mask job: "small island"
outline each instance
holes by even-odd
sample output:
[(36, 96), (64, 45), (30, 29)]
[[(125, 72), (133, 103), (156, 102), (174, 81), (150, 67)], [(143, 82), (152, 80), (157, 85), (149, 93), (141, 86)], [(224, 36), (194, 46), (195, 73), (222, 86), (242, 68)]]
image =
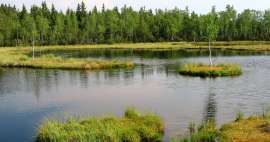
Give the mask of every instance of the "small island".
[(219, 64), (215, 65), (199, 64), (185, 64), (180, 67), (178, 71), (181, 75), (193, 76), (204, 77), (215, 77), (232, 76), (238, 76), (242, 74), (242, 71), (240, 65), (234, 64)]
[(124, 116), (122, 118), (112, 117), (94, 118), (90, 118), (81, 120), (71, 118), (65, 122), (61, 122), (56, 120), (49, 120), (45, 122), (39, 127), (36, 142), (69, 142), (73, 141), (88, 142), (141, 142), (141, 141), (148, 142), (161, 142), (163, 137), (164, 131), (164, 124), (161, 118), (155, 114), (149, 113), (142, 114), (138, 112), (132, 108), (128, 108), (125, 112)]

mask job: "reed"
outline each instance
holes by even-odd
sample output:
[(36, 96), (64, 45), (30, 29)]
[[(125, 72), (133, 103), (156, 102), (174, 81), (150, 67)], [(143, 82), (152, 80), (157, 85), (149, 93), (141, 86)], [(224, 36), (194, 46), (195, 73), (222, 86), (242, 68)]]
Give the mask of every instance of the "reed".
[(210, 121), (203, 123), (196, 131), (195, 126), (195, 125), (191, 127), (194, 127), (190, 132), (190, 135), (180, 140), (180, 142), (216, 142), (218, 139), (220, 134), (219, 133), (218, 129), (216, 127), (215, 123), (211, 121)]

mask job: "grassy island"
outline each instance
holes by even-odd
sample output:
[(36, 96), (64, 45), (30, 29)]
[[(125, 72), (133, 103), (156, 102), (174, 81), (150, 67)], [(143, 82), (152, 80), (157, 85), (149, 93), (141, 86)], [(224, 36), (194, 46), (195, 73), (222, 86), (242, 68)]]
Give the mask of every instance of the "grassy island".
[(4, 49), (0, 49), (0, 66), (3, 67), (9, 67), (28, 68), (49, 69), (73, 69), (92, 70), (103, 69), (124, 68), (131, 68), (135, 65), (133, 63), (129, 61), (107, 60), (82, 59), (70, 58), (65, 58), (48, 54), (43, 55), (39, 57), (34, 58), (34, 59), (30, 56), (28, 56), (29, 52), (28, 50), (5, 49)]
[(39, 127), (37, 137), (37, 142), (84, 142), (138, 142), (158, 142), (162, 141), (164, 130), (164, 126), (163, 122), (160, 117), (156, 115), (151, 113), (141, 114), (133, 109), (127, 109), (123, 118), (112, 117), (96, 118), (80, 119), (82, 120), (74, 119), (70, 119), (65, 122), (61, 122), (54, 120), (49, 120), (45, 122)]
[(221, 64), (210, 66), (211, 65), (201, 64), (184, 64), (186, 65), (182, 65), (179, 69), (178, 72), (183, 75), (191, 76), (208, 77), (214, 77), (231, 76), (237, 76), (242, 74), (242, 71), (240, 66), (236, 64)]

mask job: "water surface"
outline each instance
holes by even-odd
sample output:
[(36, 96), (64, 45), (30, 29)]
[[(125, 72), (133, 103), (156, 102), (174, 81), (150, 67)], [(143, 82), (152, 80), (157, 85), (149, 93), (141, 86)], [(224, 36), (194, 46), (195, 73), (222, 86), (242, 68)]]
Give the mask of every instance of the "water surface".
[[(177, 74), (176, 67), (184, 63), (191, 62), (203, 62), (207, 63), (208, 59), (205, 54), (199, 54), (195, 56), (184, 54), (186, 56), (171, 56), (166, 52), (159, 52), (157, 55), (146, 57), (141, 54), (135, 54), (119, 56), (122, 60), (134, 60), (138, 65), (132, 70), (121, 69), (102, 71), (75, 71), (53, 70), (13, 69), (4, 69), (0, 71), (0, 140), (7, 142), (28, 142), (34, 141), (35, 132), (38, 125), (41, 121), (49, 117), (55, 117), (61, 119), (68, 114), (79, 116), (98, 115), (110, 114), (121, 115), (127, 106), (134, 106), (142, 111), (152, 111), (157, 113), (165, 120), (166, 130), (165, 142), (170, 137), (185, 134), (189, 123), (194, 122), (198, 124), (207, 119), (215, 119), (218, 124), (234, 120), (236, 112), (241, 111), (248, 115), (262, 112), (263, 108), (269, 107), (270, 97), (270, 56), (254, 54), (247, 54), (250, 56), (241, 56), (222, 54), (216, 56), (214, 60), (218, 63), (228, 62), (241, 64), (243, 71), (243, 75), (238, 77), (230, 77), (211, 79), (206, 79), (195, 77), (185, 77)], [(92, 56), (88, 54), (84, 56), (94, 58), (109, 58), (115, 56), (107, 55)], [(81, 53), (77, 55), (71, 54), (75, 57), (82, 57)]]

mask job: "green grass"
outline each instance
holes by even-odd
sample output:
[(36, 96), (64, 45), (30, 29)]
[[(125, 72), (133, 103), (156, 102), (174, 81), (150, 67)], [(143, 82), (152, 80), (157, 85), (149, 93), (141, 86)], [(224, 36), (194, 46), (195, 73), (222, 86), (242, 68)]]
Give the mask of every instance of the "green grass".
[[(180, 142), (216, 142), (217, 139), (218, 141), (219, 133), (219, 132), (214, 122), (208, 121), (210, 122), (207, 122), (203, 124), (199, 127), (198, 127), (197, 131), (195, 128), (193, 130), (195, 131), (190, 131), (190, 136), (187, 137), (180, 140)], [(195, 127), (195, 125), (193, 126)]]
[(186, 65), (182, 65), (179, 69), (178, 72), (183, 75), (192, 76), (207, 77), (211, 77), (228, 76), (237, 76), (242, 74), (242, 71), (240, 66), (236, 64), (220, 64), (211, 66), (204, 64), (184, 64)]
[(220, 130), (221, 134), (221, 139), (225, 142), (269, 142), (270, 140), (270, 121), (269, 117), (257, 116), (252, 116), (246, 119), (241, 119), (234, 122), (223, 125)]
[(12, 49), (9, 48), (5, 49), (1, 49), (0, 52), (0, 67), (8, 67), (29, 68), (50, 69), (75, 69), (92, 70), (103, 69), (124, 68), (131, 68), (135, 65), (132, 62), (128, 61), (106, 60), (81, 59), (69, 58), (64, 58), (55, 56), (50, 54), (41, 56), (34, 59), (33, 58), (28, 56), (29, 52), (28, 50)]
[[(32, 51), (32, 47), (16, 47), (18, 48), (11, 47), (6, 48), (0, 48), (0, 66), (5, 67), (25, 67), (32, 68), (65, 69), (104, 69), (133, 67), (134, 65), (129, 61), (119, 61), (97, 60), (75, 59), (70, 58), (66, 59), (58, 57), (46, 55), (42, 57), (38, 57), (33, 61), (30, 56)], [(55, 51), (59, 52), (68, 50), (73, 51), (84, 51), (84, 49), (121, 49), (144, 50), (175, 50), (204, 49), (208, 49), (207, 42), (160, 42), (158, 43), (127, 43), (111, 44), (89, 45), (77, 45), (55, 46), (44, 46), (36, 47), (34, 51), (38, 51), (42, 53), (46, 53), (51, 51)], [(258, 42), (248, 41), (235, 41), (231, 42), (213, 42), (213, 49), (231, 50), (244, 51), (270, 51), (270, 42), (262, 41)]]
[(48, 120), (41, 124), (38, 130), (36, 142), (158, 142), (162, 141), (164, 130), (164, 125), (162, 119), (156, 115), (151, 113), (142, 114), (131, 108), (126, 110), (125, 115), (121, 118), (113, 117), (93, 118), (77, 119), (71, 118), (65, 122), (61, 122), (56, 120)]
[(217, 142), (215, 141), (222, 142), (269, 142), (270, 138), (270, 116), (268, 112), (267, 115), (257, 116), (256, 115), (245, 118), (244, 117), (242, 113), (238, 113), (236, 117), (235, 121), (222, 125), (220, 129), (218, 129), (214, 123), (210, 121), (210, 122), (205, 123), (196, 130), (195, 125), (192, 125), (192, 129), (190, 128), (189, 127), (190, 135), (179, 140), (175, 140), (172, 142)]
[[(48, 46), (36, 47), (37, 50), (66, 50), (68, 49), (73, 50), (77, 50), (93, 48), (97, 49), (101, 48), (118, 49), (129, 49), (150, 50), (168, 50), (189, 49), (208, 49), (208, 42), (159, 42), (155, 43), (128, 43), (108, 44), (84, 45), (74, 45)], [(266, 41), (233, 41), (231, 42), (212, 42), (212, 48), (215, 49), (240, 50), (251, 51), (270, 51), (270, 42)], [(32, 49), (30, 48), (26, 48), (22, 47), (22, 48), (27, 49)]]

